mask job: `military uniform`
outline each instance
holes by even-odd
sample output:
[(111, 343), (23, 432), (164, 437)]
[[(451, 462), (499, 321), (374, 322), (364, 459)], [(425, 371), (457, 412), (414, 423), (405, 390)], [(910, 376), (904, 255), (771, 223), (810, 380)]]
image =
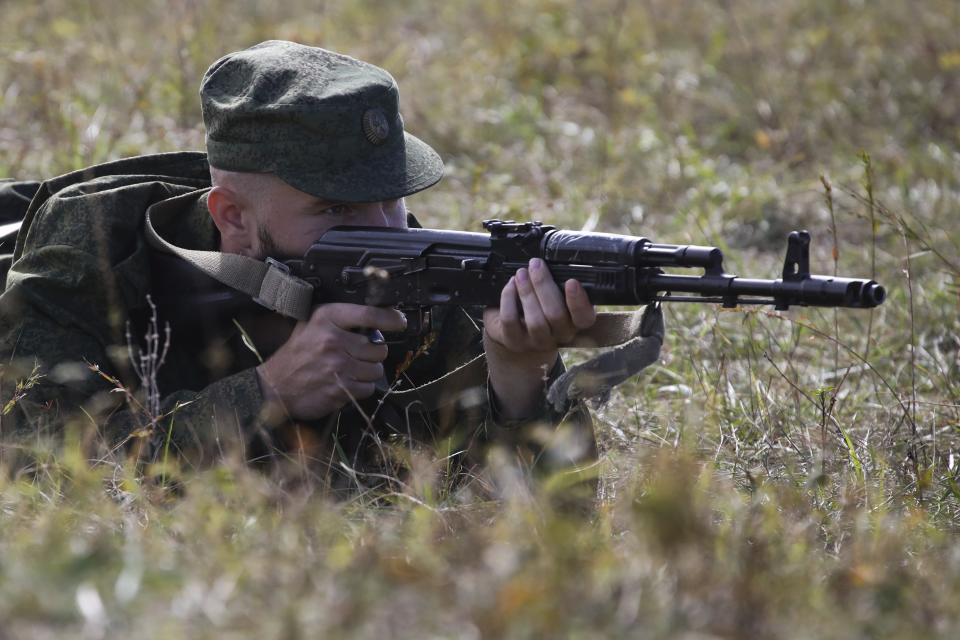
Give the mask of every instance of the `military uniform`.
[[(175, 201), (179, 210), (156, 229), (166, 241), (189, 250), (218, 251), (219, 236), (205, 205), (210, 178), (207, 154), (187, 152), (130, 158), (44, 181), (29, 206), (0, 301), (0, 355), (8, 364), (0, 394), (8, 413), (1, 418), (4, 440), (59, 433), (70, 420), (97, 424), (110, 448), (132, 447), (150, 459), (169, 447), (192, 464), (203, 464), (230, 450), (240, 450), (247, 459), (286, 458), (309, 439), (310, 453), (324, 468), (358, 469), (382, 466), (393, 441), (428, 444), (444, 437), (463, 448), (494, 433), (508, 441), (523, 430), (499, 422), (484, 377), (462, 389), (450, 389), (459, 399), (439, 412), (428, 406), (393, 406), (389, 390), (419, 385), (452, 370), (483, 351), (479, 310), (448, 308), (435, 310), (435, 331), (417, 344), (396, 345), (385, 362), (386, 386), (378, 395), (307, 426), (264, 412), (264, 398), (254, 367), (271, 353), (245, 345), (245, 323), (258, 323), (257, 313), (207, 314), (202, 307), (189, 314), (177, 313), (177, 300), (166, 297), (154, 312), (147, 294), (178, 289), (143, 236), (144, 214), (152, 206)], [(392, 77), (375, 74), (371, 83), (362, 62), (290, 43), (267, 43), (216, 62), (206, 76), (202, 94), (211, 163), (233, 171), (269, 171), (307, 193), (344, 201), (368, 201), (405, 196), (439, 181), (443, 166), (430, 148), (403, 131)], [(328, 137), (347, 127), (344, 139), (319, 143), (340, 150), (333, 157), (342, 163), (343, 149), (361, 146), (365, 157), (331, 167), (281, 148), (319, 126)], [(340, 85), (327, 86), (309, 80), (320, 72), (353, 82), (359, 89), (342, 105)], [(572, 422), (591, 455), (594, 451), (590, 419), (580, 405)], [(291, 57), (310, 58), (299, 79), (283, 72)], [(154, 393), (154, 400), (117, 391), (120, 386)], [(39, 374), (28, 388), (16, 387), (37, 364)], [(314, 108), (317, 100), (334, 101), (335, 114)], [(175, 318), (168, 344), (163, 329), (166, 317)], [(350, 114), (362, 114), (361, 126), (349, 130)], [(559, 421), (545, 406), (537, 420)], [(263, 125), (264, 104), (273, 109), (267, 125)], [(549, 379), (563, 371), (559, 360)], [(278, 102), (288, 113), (276, 116)], [(150, 323), (158, 315), (158, 334)]]
[[(151, 205), (178, 196), (189, 203), (171, 225), (157, 229), (167, 240), (186, 248), (216, 250), (219, 237), (204, 204), (210, 173), (203, 153), (174, 153), (128, 159), (69, 174), (43, 183), (26, 216), (5, 291), (0, 296), (0, 351), (6, 360), (16, 360), (21, 374), (36, 358), (46, 376), (17, 403), (17, 409), (5, 418), (4, 432), (35, 433), (36, 428), (59, 427), (69, 411), (106, 396), (119, 399), (111, 382), (86, 365), (94, 365), (121, 382), (136, 386), (128, 359), (128, 339), (140, 343), (151, 311), (146, 297), (152, 290), (170, 288), (162, 273), (151, 272), (153, 249), (143, 241), (143, 212)], [(240, 432), (247, 441), (270, 431), (259, 416), (264, 401), (253, 369), (258, 357), (243, 344), (241, 332), (229, 318), (213, 327), (203, 321), (204, 310), (196, 309), (197, 325), (175, 324), (164, 364), (157, 372), (162, 398), (159, 413), (173, 416), (173, 443), (192, 456), (209, 455)], [(418, 345), (403, 344), (392, 350), (385, 367), (392, 385), (400, 372), (403, 386), (421, 384), (471, 359), (483, 349), (476, 310), (437, 309), (433, 312), (439, 329)], [(106, 424), (114, 443), (148, 426), (149, 417), (133, 409), (93, 403), (110, 414)], [(472, 416), (480, 424), (491, 415), (487, 407)], [(10, 380), (5, 381), (4, 401), (10, 400)], [(161, 327), (166, 315), (162, 303), (159, 312)], [(203, 327), (201, 335), (190, 330)]]

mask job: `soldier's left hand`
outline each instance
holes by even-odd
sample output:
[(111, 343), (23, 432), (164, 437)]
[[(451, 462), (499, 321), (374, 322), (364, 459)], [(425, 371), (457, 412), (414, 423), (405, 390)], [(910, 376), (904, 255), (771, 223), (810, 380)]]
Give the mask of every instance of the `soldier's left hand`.
[(499, 308), (487, 308), (484, 313), (484, 344), (491, 388), (499, 403), (501, 416), (508, 420), (529, 418), (536, 415), (543, 402), (543, 379), (559, 356), (558, 347), (572, 339), (577, 332), (593, 325), (596, 319), (596, 312), (581, 284), (574, 280), (566, 280), (562, 290), (553, 279), (545, 262), (536, 258), (531, 260), (527, 268), (521, 268), (502, 290)]
[(553, 279), (545, 262), (538, 258), (530, 259), (528, 268), (521, 268), (502, 290), (499, 308), (489, 308), (484, 312), (485, 336), (510, 353), (526, 355), (555, 353), (559, 346), (571, 340), (577, 332), (593, 325), (596, 319), (596, 312), (581, 284), (575, 280), (566, 280), (562, 291)]

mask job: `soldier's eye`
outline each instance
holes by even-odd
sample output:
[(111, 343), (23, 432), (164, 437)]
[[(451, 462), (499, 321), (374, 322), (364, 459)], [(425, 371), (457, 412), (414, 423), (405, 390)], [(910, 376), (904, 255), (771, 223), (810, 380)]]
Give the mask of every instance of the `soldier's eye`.
[(346, 204), (337, 204), (325, 208), (320, 212), (325, 215), (337, 215), (335, 216), (348, 215), (351, 211), (351, 207)]

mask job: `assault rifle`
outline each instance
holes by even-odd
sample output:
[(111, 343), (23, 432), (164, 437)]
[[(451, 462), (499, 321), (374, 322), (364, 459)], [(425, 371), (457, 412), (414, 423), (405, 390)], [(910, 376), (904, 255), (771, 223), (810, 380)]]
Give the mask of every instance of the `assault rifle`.
[[(372, 330), (370, 340), (411, 344), (430, 330), (430, 309), (448, 305), (474, 307), (499, 305), (502, 288), (515, 273), (536, 257), (544, 260), (558, 285), (572, 278), (581, 282), (594, 305), (647, 305), (643, 312), (598, 314), (596, 325), (578, 334), (568, 346), (614, 347), (568, 370), (551, 384), (545, 400), (561, 416), (579, 399), (600, 396), (658, 359), (665, 332), (662, 310), (652, 302), (709, 302), (731, 307), (743, 304), (769, 304), (780, 310), (796, 305), (832, 307), (872, 308), (884, 302), (885, 288), (871, 280), (812, 275), (809, 269), (810, 234), (805, 231), (790, 232), (781, 279), (771, 280), (743, 278), (724, 272), (722, 251), (714, 247), (655, 243), (644, 237), (562, 230), (540, 222), (485, 221), (487, 234), (444, 230), (345, 226), (328, 229), (301, 257), (280, 261), (270, 257), (266, 264), (249, 258), (175, 248), (153, 232), (152, 244), (165, 251), (174, 268), (158, 271), (176, 284), (166, 297), (174, 304), (166, 306), (190, 325), (202, 317), (220, 319), (258, 307), (300, 319), (307, 318), (314, 305), (332, 302), (398, 307), (408, 318), (405, 334), (387, 338)], [(448, 390), (478, 386), (486, 375), (482, 355), (438, 379), (406, 391), (389, 391), (394, 401), (435, 409), (460, 396)], [(692, 268), (704, 271), (697, 275), (666, 273), (666, 268)], [(198, 275), (214, 288), (196, 288)], [(216, 281), (232, 283), (230, 289)]]
[[(872, 308), (884, 302), (885, 289), (873, 280), (810, 274), (809, 262), (810, 234), (806, 231), (790, 232), (781, 278), (773, 280), (744, 278), (724, 272), (722, 251), (716, 247), (654, 243), (646, 237), (565, 230), (538, 222), (484, 221), (485, 233), (417, 228), (402, 229), (378, 227), (340, 226), (326, 231), (301, 258), (283, 260), (267, 259), (272, 266), (301, 279), (312, 287), (314, 304), (337, 302), (397, 307), (408, 316), (408, 334), (423, 334), (429, 329), (429, 308), (439, 305), (498, 306), (502, 289), (517, 270), (536, 256), (544, 260), (558, 285), (571, 278), (580, 281), (593, 304), (635, 306), (658, 301), (717, 303), (729, 308), (739, 305), (772, 305), (781, 311), (793, 306)], [(234, 301), (239, 294), (221, 287), (194, 301), (204, 304)], [(665, 268), (691, 268), (704, 270), (698, 275), (666, 273)]]
[[(595, 305), (644, 305), (655, 301), (719, 303), (728, 308), (744, 304), (769, 304), (782, 311), (794, 305), (832, 307), (871, 308), (883, 302), (886, 290), (875, 281), (810, 274), (809, 264), (810, 233), (798, 230), (789, 234), (782, 278), (775, 280), (743, 278), (724, 272), (722, 251), (715, 247), (655, 243), (646, 238), (624, 235), (563, 230), (542, 223), (489, 220), (483, 223), (488, 234), (447, 230), (356, 227), (333, 227), (313, 244), (302, 259), (284, 261), (286, 269), (313, 285), (317, 302), (347, 302), (378, 306), (394, 306), (409, 312), (408, 319), (424, 321), (423, 311), (434, 305), (498, 306), (502, 289), (519, 268), (526, 266), (531, 258), (542, 257), (559, 286), (569, 279), (578, 279)], [(665, 273), (667, 267), (701, 268), (702, 276)], [(421, 331), (423, 326), (412, 326), (410, 330)]]

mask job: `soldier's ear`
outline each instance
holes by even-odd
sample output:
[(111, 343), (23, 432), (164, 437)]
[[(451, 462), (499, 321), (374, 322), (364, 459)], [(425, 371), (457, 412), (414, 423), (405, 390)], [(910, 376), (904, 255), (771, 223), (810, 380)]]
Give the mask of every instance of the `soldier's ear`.
[(214, 186), (207, 195), (207, 206), (212, 219), (220, 234), (220, 251), (228, 253), (234, 253), (254, 257), (255, 253), (254, 243), (257, 231), (257, 223), (251, 211), (242, 205), (239, 197), (231, 189), (221, 186)]

